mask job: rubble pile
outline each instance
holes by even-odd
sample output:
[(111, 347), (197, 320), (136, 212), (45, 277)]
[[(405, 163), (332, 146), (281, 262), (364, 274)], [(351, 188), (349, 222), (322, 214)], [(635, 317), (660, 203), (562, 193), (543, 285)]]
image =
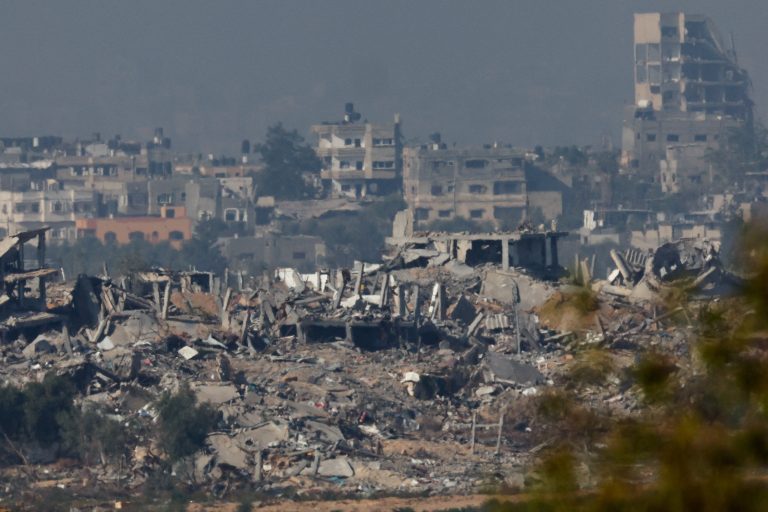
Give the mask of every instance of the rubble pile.
[(651, 301), (660, 291), (673, 286), (681, 286), (701, 296), (715, 296), (733, 293), (741, 284), (737, 278), (724, 270), (718, 256), (716, 244), (696, 239), (685, 239), (664, 244), (651, 253), (643, 253), (635, 249), (629, 249), (623, 254), (611, 249), (610, 255), (616, 267), (605, 281), (595, 282), (596, 289), (609, 294), (628, 298), (634, 302)]
[[(642, 347), (657, 346), (684, 354), (689, 331), (672, 323), (657, 305), (634, 293), (644, 282), (649, 294), (684, 278), (691, 287), (716, 293), (728, 279), (711, 247), (685, 243), (664, 246), (644, 259), (616, 253), (617, 269), (607, 281), (592, 283), (599, 296), (587, 326), (563, 331), (542, 313), (567, 303), (575, 288), (562, 282), (542, 280), (534, 269), (482, 262), (473, 267), (448, 253), (414, 255), (411, 247), (380, 264), (359, 263), (353, 268), (302, 274), (292, 269), (277, 269), (270, 280), (252, 289), (229, 289), (212, 273), (156, 269), (113, 280), (108, 276), (80, 276), (69, 282), (44, 283), (45, 307), (29, 310), (27, 296), (4, 307), (1, 379), (16, 384), (39, 379), (47, 372), (70, 376), (80, 392), (82, 407), (92, 408), (148, 433), (158, 417), (154, 404), (161, 394), (188, 384), (200, 403), (210, 403), (221, 415), (217, 426), (184, 471), (180, 466), (176, 474), (218, 496), (253, 486), (277, 496), (331, 489), (340, 492), (371, 494), (376, 492), (461, 493), (479, 489), (493, 473), (508, 487), (521, 487), (524, 466), (557, 433), (538, 420), (534, 400), (549, 390), (568, 385), (570, 370), (590, 368), (579, 354), (585, 345), (608, 348), (610, 361), (597, 364), (612, 367), (607, 380), (581, 390), (581, 400), (627, 415), (637, 408), (637, 394), (618, 377)], [(140, 435), (122, 469), (92, 468), (95, 480), (137, 490), (158, 470), (165, 450), (152, 435)]]

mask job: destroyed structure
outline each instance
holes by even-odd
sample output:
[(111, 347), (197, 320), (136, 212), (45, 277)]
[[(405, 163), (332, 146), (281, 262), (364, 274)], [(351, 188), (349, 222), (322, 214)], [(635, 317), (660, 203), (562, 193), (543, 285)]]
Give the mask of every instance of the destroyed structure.
[(558, 239), (567, 236), (568, 232), (546, 231), (541, 232), (529, 231), (486, 233), (447, 233), (413, 232), (408, 227), (409, 211), (398, 213), (393, 229), (393, 236), (387, 239), (388, 245), (400, 248), (400, 255), (407, 266), (416, 261), (432, 261), (438, 264), (453, 260), (473, 266), (486, 263), (495, 264), (506, 270), (513, 266), (557, 272), (560, 267), (557, 245)]
[(740, 280), (726, 272), (719, 261), (717, 247), (709, 242), (692, 239), (685, 239), (663, 244), (653, 251), (643, 251), (631, 248), (621, 253), (612, 249), (610, 255), (616, 267), (605, 280), (596, 280), (592, 286), (597, 290), (608, 294), (629, 298), (635, 301), (650, 301), (666, 287), (689, 280), (685, 285), (687, 289), (703, 297), (731, 295), (739, 289)]
[[(566, 233), (528, 231), (479, 235), (407, 232), (408, 226), (400, 223), (389, 254), (377, 263), (360, 262), (353, 268), (303, 272), (285, 267), (261, 278), (244, 280), (204, 272), (155, 269), (124, 276), (85, 276), (49, 282), (58, 272), (44, 267), (45, 230), (23, 233), (0, 241), (0, 261), (6, 286), (0, 320), (3, 336), (3, 380), (16, 384), (39, 379), (47, 372), (68, 376), (81, 392), (78, 405), (150, 431), (157, 413), (154, 406), (161, 393), (188, 384), (201, 402), (210, 403), (220, 413), (217, 425), (186, 471), (179, 466), (178, 477), (219, 497), (254, 487), (279, 497), (287, 492), (316, 493), (328, 488), (353, 495), (362, 491), (460, 493), (477, 491), (487, 471), (500, 471), (506, 486), (521, 488), (526, 465), (549, 436), (546, 425), (534, 423), (528, 402), (562, 381), (575, 347), (587, 342), (608, 347), (650, 343), (685, 343), (684, 331), (664, 331), (660, 295), (683, 282), (694, 298), (728, 295), (740, 283), (723, 269), (714, 246), (693, 240), (667, 244), (654, 251), (611, 252), (615, 267), (606, 279), (595, 279), (588, 260), (577, 262), (577, 277), (597, 292), (601, 306), (574, 321), (564, 305), (575, 287), (555, 279), (563, 274), (556, 244)], [(160, 467), (163, 450), (152, 437), (140, 436), (127, 447), (123, 465), (88, 468), (97, 484), (137, 493)], [(605, 389), (616, 415), (629, 415), (638, 397), (610, 382)], [(68, 478), (68, 468), (49, 466), (51, 454), (29, 455), (24, 464), (54, 480)], [(37, 241), (37, 269), (25, 270), (25, 243)], [(36, 294), (26, 286), (36, 281)]]
[(622, 140), (622, 163), (655, 188), (666, 193), (691, 192), (700, 193), (714, 182), (711, 167), (704, 157), (708, 150), (717, 149), (726, 138), (730, 129), (753, 126), (753, 104), (749, 95), (751, 84), (748, 74), (739, 64), (733, 47), (726, 44), (710, 19), (704, 16), (678, 12), (636, 14), (634, 20), (634, 74), (635, 104), (626, 109)]
[[(0, 240), (0, 275), (4, 284), (4, 291), (0, 297), (0, 311), (5, 320), (0, 330), (4, 341), (12, 340), (22, 329), (42, 326), (61, 325), (63, 317), (47, 311), (46, 281), (59, 272), (58, 269), (46, 268), (45, 263), (46, 235), (47, 227), (36, 230), (20, 233)], [(36, 263), (38, 268), (30, 269), (25, 268), (25, 246)], [(28, 243), (36, 241), (36, 248)]]
[[(164, 469), (165, 448), (154, 434), (158, 397), (186, 386), (218, 412), (217, 424), (190, 462), (173, 466), (173, 476), (218, 498), (253, 489), (275, 498), (314, 496), (330, 491), (363, 497), (374, 493), (461, 494), (485, 489), (488, 474), (504, 487), (520, 489), (534, 456), (562, 435), (537, 415), (535, 397), (572, 386), (568, 375), (585, 349), (603, 348), (617, 368), (604, 383), (578, 389), (579, 401), (608, 409), (615, 418), (631, 417), (643, 404), (638, 387), (619, 378), (648, 347), (677, 356), (689, 354), (693, 332), (686, 307), (668, 305), (668, 295), (682, 294), (699, 304), (725, 299), (743, 284), (725, 269), (718, 253), (722, 222), (736, 208), (745, 219), (765, 217), (766, 206), (740, 193), (707, 194), (703, 211), (674, 215), (648, 207), (612, 204), (617, 176), (570, 167), (562, 156), (546, 174), (538, 169), (546, 155), (494, 144), (477, 148), (449, 148), (435, 135), (430, 145), (403, 149), (398, 116), (392, 125), (369, 124), (348, 104), (343, 122), (314, 125), (322, 174), (334, 197), (285, 202), (259, 194), (252, 175), (262, 168), (249, 162), (250, 143), (244, 140), (241, 157), (174, 159), (162, 130), (145, 143), (99, 137), (70, 144), (54, 137), (0, 139), (0, 276), (6, 285), (0, 297), (1, 375), (5, 385), (38, 382), (51, 373), (69, 378), (78, 390), (77, 407), (109, 417), (136, 431), (118, 466), (102, 464), (76, 470), (55, 461), (55, 449), (25, 453), (9, 491), (53, 482), (61, 488), (89, 485), (137, 495)], [(635, 102), (625, 124), (622, 157), (625, 168), (669, 195), (698, 189), (714, 179), (702, 156), (718, 147), (727, 129), (751, 123), (748, 77), (706, 18), (678, 13), (635, 16)], [(106, 243), (168, 242), (177, 247), (190, 238), (197, 223), (210, 218), (243, 227), (246, 234), (220, 239), (214, 245), (230, 264), (221, 276), (204, 270), (151, 268), (125, 275), (65, 275), (46, 266), (45, 246), (91, 235)], [(356, 222), (371, 197), (401, 190), (408, 208), (397, 213), (382, 261), (357, 262), (349, 268), (326, 268), (329, 249), (320, 237), (280, 233), (277, 222), (299, 223), (331, 218)], [(585, 205), (578, 247), (604, 246), (609, 262), (596, 265), (596, 258), (563, 257), (569, 234), (556, 226), (574, 195)], [(498, 231), (487, 233), (425, 232), (431, 222), (459, 218), (493, 223)], [(768, 191), (768, 172), (750, 176)]]

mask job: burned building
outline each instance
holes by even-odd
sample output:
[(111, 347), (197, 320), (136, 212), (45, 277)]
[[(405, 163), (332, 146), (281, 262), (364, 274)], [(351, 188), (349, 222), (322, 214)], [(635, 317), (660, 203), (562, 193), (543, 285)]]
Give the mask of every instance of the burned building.
[(527, 217), (527, 207), (526, 162), (524, 153), (515, 149), (503, 147), (484, 147), (468, 149), (449, 149), (439, 143), (418, 148), (405, 148), (404, 155), (403, 183), (406, 201), (417, 225), (423, 226), (433, 221), (463, 218), (479, 221), (489, 221), (498, 226), (515, 227)]
[(339, 122), (329, 122), (312, 126), (312, 131), (317, 137), (315, 150), (322, 163), (321, 179), (331, 184), (331, 196), (361, 198), (367, 195), (385, 195), (399, 190), (402, 167), (402, 150), (399, 114), (396, 113), (393, 124), (374, 124), (366, 121), (360, 122), (361, 115), (354, 110), (353, 104), (347, 103), (344, 120)]
[[(654, 184), (656, 189), (671, 193), (701, 190), (713, 182), (713, 176), (697, 155), (718, 147), (730, 129), (752, 125), (753, 105), (749, 95), (751, 84), (748, 74), (738, 63), (734, 48), (725, 44), (711, 20), (704, 16), (678, 12), (636, 14), (634, 20), (634, 74), (635, 104), (626, 109), (622, 140), (622, 164)], [(685, 147), (686, 158), (678, 158), (680, 149), (673, 151), (676, 160), (674, 173), (667, 165), (660, 173), (660, 162), (668, 160), (668, 146)], [(686, 164), (691, 169), (682, 169), (677, 163)]]

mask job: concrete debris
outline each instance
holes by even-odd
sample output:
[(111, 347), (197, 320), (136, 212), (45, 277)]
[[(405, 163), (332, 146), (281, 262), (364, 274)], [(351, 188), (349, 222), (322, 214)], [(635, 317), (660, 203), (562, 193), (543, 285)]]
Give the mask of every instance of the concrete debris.
[(467, 325), (471, 324), (476, 315), (476, 309), (466, 297), (463, 295), (447, 309), (446, 313), (449, 319), (456, 321), (460, 321)]
[(115, 344), (114, 344), (109, 336), (102, 338), (102, 340), (96, 345), (98, 349), (104, 352), (106, 352), (115, 348)]
[(55, 351), (54, 347), (53, 347), (45, 337), (39, 337), (30, 343), (22, 350), (22, 354), (28, 359), (33, 359), (40, 355), (45, 354), (51, 353)]
[(238, 390), (232, 385), (219, 385), (212, 384), (208, 385), (199, 385), (194, 387), (193, 389), (197, 395), (198, 401), (211, 403), (215, 405), (223, 404), (235, 400), (239, 395)]
[(252, 430), (248, 431), (249, 442), (262, 449), (270, 447), (289, 440), (289, 429), (286, 423), (277, 423), (273, 421), (262, 425)]
[(486, 367), (492, 382), (497, 382), (524, 385), (539, 384), (543, 383), (544, 379), (543, 375), (533, 366), (517, 361), (511, 358), (495, 352), (488, 352), (485, 359)]
[(177, 351), (182, 358), (189, 360), (194, 358), (200, 353), (193, 348), (188, 346), (184, 346)]
[(663, 244), (655, 250), (645, 254), (635, 249), (629, 249), (622, 254), (612, 248), (609, 255), (617, 267), (609, 273), (607, 280), (593, 282), (593, 289), (608, 295), (625, 298), (636, 303), (653, 302), (662, 290), (681, 285), (695, 296), (719, 296), (731, 294), (740, 287), (740, 280), (735, 276), (725, 271), (719, 258), (717, 245), (706, 240), (692, 239), (683, 239), (678, 241)]
[[(255, 486), (278, 496), (292, 488), (342, 487), (350, 492), (388, 490), (472, 492), (481, 482), (468, 476), (502, 471), (516, 475), (529, 456), (549, 440), (545, 426), (534, 423), (529, 402), (552, 386), (566, 385), (564, 375), (583, 346), (606, 348), (617, 361), (631, 361), (639, 345), (685, 351), (687, 332), (664, 323), (679, 311), (664, 311), (660, 295), (667, 287), (685, 285), (694, 297), (719, 296), (739, 283), (722, 268), (714, 245), (688, 240), (664, 245), (651, 254), (611, 252), (616, 267), (605, 280), (596, 280), (590, 267), (581, 268), (594, 292), (556, 280), (564, 274), (557, 262), (557, 241), (563, 233), (523, 233), (480, 235), (413, 233), (408, 218), (402, 217), (393, 251), (382, 263), (358, 262), (353, 268), (325, 269), (307, 275), (286, 268), (267, 275), (255, 289), (227, 287), (213, 273), (156, 269), (125, 277), (79, 276), (72, 282), (54, 282), (53, 274), (35, 274), (43, 288), (28, 287), (21, 298), (16, 287), (0, 307), (1, 348), (5, 364), (0, 370), (4, 382), (40, 381), (45, 369), (70, 376), (82, 396), (81, 406), (108, 413), (141, 432), (142, 446), (130, 446), (129, 471), (120, 476), (129, 488), (139, 488), (153, 471), (159, 471), (162, 450), (148, 434), (156, 420), (155, 401), (163, 394), (188, 384), (200, 403), (208, 403), (220, 413), (217, 425), (193, 460), (191, 485), (208, 486), (217, 496), (238, 487)], [(635, 408), (635, 397), (614, 379), (600, 391), (585, 392), (584, 398), (607, 404), (620, 415)], [(27, 235), (9, 241), (7, 258), (18, 257), (13, 248)], [(92, 468), (102, 482), (108, 480), (103, 468)]]
[(475, 395), (479, 397), (491, 395), (495, 394), (497, 392), (497, 388), (494, 386), (479, 386), (475, 391)]
[(216, 434), (208, 437), (208, 443), (210, 447), (215, 453), (215, 460), (217, 464), (224, 464), (231, 467), (239, 469), (245, 469), (249, 466), (247, 458), (248, 453), (243, 448), (236, 438), (232, 438), (225, 434)]
[(347, 457), (341, 457), (333, 459), (325, 460), (319, 463), (318, 473), (320, 476), (329, 477), (350, 478), (354, 476), (354, 471)]

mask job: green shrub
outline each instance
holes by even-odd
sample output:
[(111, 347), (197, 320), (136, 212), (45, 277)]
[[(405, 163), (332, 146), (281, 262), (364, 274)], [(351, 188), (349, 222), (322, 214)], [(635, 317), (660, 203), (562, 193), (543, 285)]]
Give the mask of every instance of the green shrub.
[(81, 413), (61, 414), (58, 420), (62, 428), (62, 438), (65, 448), (72, 454), (77, 456), (86, 464), (97, 462), (106, 463), (115, 462), (124, 451), (128, 441), (128, 434), (122, 425), (118, 422), (92, 410)]
[(24, 419), (26, 432), (30, 439), (44, 445), (48, 445), (61, 440), (61, 423), (59, 419), (61, 415), (73, 413), (73, 400), (75, 393), (75, 388), (67, 378), (48, 374), (41, 383), (33, 382), (26, 385), (23, 390), (23, 397)]
[(158, 432), (160, 444), (171, 460), (176, 461), (192, 454), (203, 447), (206, 436), (212, 429), (217, 421), (218, 413), (213, 407), (206, 403), (197, 405), (195, 394), (186, 384), (175, 394), (165, 392), (160, 398), (158, 404), (159, 417)]

